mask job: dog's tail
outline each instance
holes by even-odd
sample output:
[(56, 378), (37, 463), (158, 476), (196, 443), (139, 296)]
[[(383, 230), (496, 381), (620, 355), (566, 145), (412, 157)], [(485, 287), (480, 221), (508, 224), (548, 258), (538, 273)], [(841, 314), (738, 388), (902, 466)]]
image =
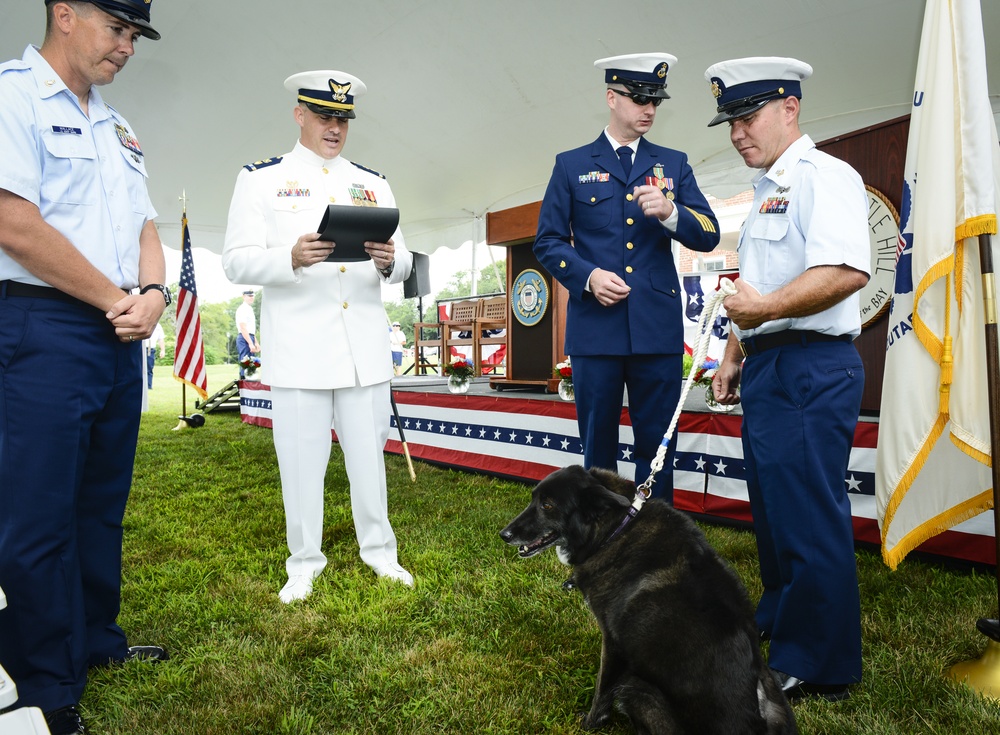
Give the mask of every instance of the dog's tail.
[(767, 726), (766, 735), (799, 735), (793, 711), (784, 693), (768, 667), (764, 664), (760, 669), (758, 677), (757, 693), (759, 711)]

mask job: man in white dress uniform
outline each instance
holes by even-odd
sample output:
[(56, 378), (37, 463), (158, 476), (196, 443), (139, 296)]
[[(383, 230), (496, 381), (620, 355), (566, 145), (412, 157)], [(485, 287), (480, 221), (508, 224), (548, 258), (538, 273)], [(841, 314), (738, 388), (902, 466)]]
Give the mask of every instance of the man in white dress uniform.
[(372, 260), (343, 262), (327, 261), (337, 244), (319, 239), (318, 228), (327, 204), (396, 207), (394, 197), (384, 177), (341, 156), (356, 101), (367, 89), (359, 79), (338, 70), (295, 73), (283, 85), (298, 97), (292, 114), (301, 131), (299, 140), (289, 154), (247, 165), (238, 175), (229, 215), (223, 255), (223, 269), (232, 282), (262, 285), (261, 331), (269, 336), (262, 353), (262, 381), (271, 387), (273, 435), (280, 472), (290, 555), (286, 563), (288, 582), (278, 595), (284, 604), (306, 598), (327, 561), (321, 550), (324, 480), (331, 448), (331, 424), (336, 430), (344, 454), (357, 539), (362, 560), (379, 575), (413, 586), (413, 577), (398, 564), (396, 539), (388, 519), (383, 449), (390, 429), (390, 382), (393, 372), (380, 283), (402, 283), (411, 272), (412, 260), (398, 227), (387, 243), (367, 242), (364, 248)]

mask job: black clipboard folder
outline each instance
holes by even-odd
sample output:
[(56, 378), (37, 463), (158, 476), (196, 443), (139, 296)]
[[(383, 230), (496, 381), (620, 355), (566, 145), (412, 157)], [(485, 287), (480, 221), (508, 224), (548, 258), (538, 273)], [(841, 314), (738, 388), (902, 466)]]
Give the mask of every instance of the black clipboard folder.
[(329, 204), (324, 214), (318, 230), (322, 240), (335, 242), (336, 246), (331, 254), (325, 260), (329, 262), (357, 262), (371, 259), (364, 249), (364, 243), (369, 241), (383, 243), (388, 242), (398, 226), (400, 211), (396, 208), (339, 205)]

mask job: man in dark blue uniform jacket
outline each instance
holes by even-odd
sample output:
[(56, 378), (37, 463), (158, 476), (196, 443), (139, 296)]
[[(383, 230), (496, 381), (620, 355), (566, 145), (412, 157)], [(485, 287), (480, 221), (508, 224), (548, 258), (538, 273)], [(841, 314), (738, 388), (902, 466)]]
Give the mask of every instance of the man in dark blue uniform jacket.
[[(718, 222), (696, 182), (685, 153), (653, 144), (642, 137), (652, 126), (658, 104), (666, 98), (666, 74), (676, 58), (663, 52), (612, 57), (595, 61), (595, 66), (606, 70), (606, 99), (610, 112), (610, 124), (593, 143), (558, 155), (542, 204), (534, 250), (540, 262), (570, 293), (564, 349), (572, 359), (579, 428), (583, 443), (585, 466), (618, 470), (618, 460), (634, 460), (636, 483), (644, 482), (680, 396), (683, 352), (682, 294), (672, 252), (673, 239), (691, 249), (708, 253), (720, 240)], [(653, 495), (673, 499), (672, 458), (674, 441), (653, 487)], [(634, 455), (617, 440), (625, 386), (634, 437)]]

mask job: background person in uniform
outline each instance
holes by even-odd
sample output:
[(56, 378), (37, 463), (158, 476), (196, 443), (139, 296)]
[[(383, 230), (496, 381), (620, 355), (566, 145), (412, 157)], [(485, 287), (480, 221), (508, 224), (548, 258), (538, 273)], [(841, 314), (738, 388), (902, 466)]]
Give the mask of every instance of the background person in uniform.
[(241, 380), (245, 378), (245, 370), (242, 364), (244, 360), (260, 352), (260, 346), (256, 339), (256, 316), (253, 309), (255, 294), (251, 289), (242, 293), (243, 302), (236, 310), (235, 319), (237, 334), (236, 341), (240, 366), (239, 375)]
[(394, 371), (395, 375), (401, 375), (402, 371), (401, 364), (402, 366), (403, 351), (405, 347), (406, 341), (405, 333), (401, 330), (401, 326), (399, 322), (393, 322), (391, 326), (390, 337), (390, 345)]
[(390, 429), (392, 361), (380, 284), (403, 282), (413, 265), (398, 228), (387, 243), (365, 243), (372, 260), (357, 262), (326, 262), (336, 243), (319, 240), (317, 230), (327, 204), (396, 207), (386, 178), (341, 156), (357, 99), (367, 90), (363, 82), (339, 70), (298, 73), (285, 80), (285, 87), (299, 98), (292, 114), (302, 133), (291, 153), (247, 166), (239, 173), (230, 209), (222, 266), (232, 281), (263, 284), (265, 296), (260, 320), (269, 341), (262, 380), (271, 386), (273, 434), (282, 483), (290, 555), (286, 563), (288, 582), (278, 595), (286, 603), (309, 596), (314, 579), (327, 564), (321, 551), (324, 479), (331, 449), (331, 422), (335, 428), (344, 453), (356, 533), (362, 560), (378, 574), (412, 585), (412, 576), (397, 563), (397, 541), (388, 519), (383, 449)]
[(143, 388), (142, 340), (151, 335), (170, 297), (164, 286), (164, 258), (148, 194), (144, 154), (126, 119), (105, 103), (97, 87), (111, 83), (128, 60), (139, 37), (160, 38), (149, 24), (149, 2), (48, 2), (46, 35), (41, 49), (29, 45), (22, 59), (0, 64), (0, 318), (0, 377), (3, 383), (0, 426), (0, 582), (9, 602), (0, 625), (0, 660), (18, 686), (18, 705), (40, 707), (53, 734), (85, 732), (77, 707), (86, 685), (88, 667), (137, 657), (164, 658), (166, 653), (158, 647), (131, 647), (116, 620), (120, 609), (122, 521), (131, 483)]
[(820, 151), (798, 127), (802, 81), (811, 75), (811, 66), (795, 59), (760, 57), (720, 62), (704, 73), (718, 99), (718, 113), (710, 125), (729, 121), (731, 142), (749, 167), (761, 170), (754, 179), (754, 203), (740, 234), (738, 292), (723, 301), (733, 328), (712, 388), (719, 403), (734, 404), (742, 380), (742, 444), (764, 591), (755, 615), (763, 637), (771, 636), (769, 661), (790, 698), (813, 694), (836, 700), (847, 695), (847, 685), (862, 679), (860, 606), (850, 504), (844, 483), (865, 381), (862, 362), (851, 341), (861, 332), (858, 292), (868, 281), (870, 257), (866, 193), (860, 176), (847, 164)]
[(158, 351), (160, 359), (165, 358), (165, 336), (164, 331), (161, 325), (157, 323), (150, 337), (143, 340), (143, 349), (145, 354), (147, 373), (147, 385), (148, 389), (152, 389), (155, 363)]
[[(693, 250), (707, 252), (719, 245), (719, 225), (697, 183), (684, 153), (652, 144), (643, 137), (652, 128), (658, 104), (669, 97), (666, 90), (668, 68), (677, 60), (665, 52), (609, 57), (594, 63), (605, 72), (610, 123), (593, 143), (558, 155), (541, 207), (534, 251), (542, 265), (567, 288), (570, 297), (566, 322), (565, 351), (571, 356), (580, 435), (583, 440), (585, 466), (617, 470), (619, 460), (626, 459), (619, 447), (619, 420), (626, 386), (635, 442), (635, 482), (646, 481), (652, 461), (680, 397), (683, 350), (683, 298), (671, 250), (673, 239)], [(652, 493), (672, 501), (672, 445)]]

